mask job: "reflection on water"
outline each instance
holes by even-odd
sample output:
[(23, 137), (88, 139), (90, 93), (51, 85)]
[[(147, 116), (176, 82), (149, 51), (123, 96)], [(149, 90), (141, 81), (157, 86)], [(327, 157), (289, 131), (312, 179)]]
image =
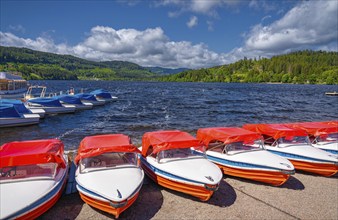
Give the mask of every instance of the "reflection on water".
[(201, 127), (228, 126), (241, 126), (245, 123), (274, 123), (304, 121), (337, 120), (338, 97), (330, 96), (325, 96), (325, 92), (338, 90), (337, 86), (319, 85), (299, 85), (245, 84), (203, 83), (171, 83), (137, 82), (84, 81), (83, 81), (31, 81), (31, 85), (47, 85), (47, 94), (62, 90), (65, 91), (72, 87), (77, 91), (84, 87), (87, 92), (100, 88), (110, 91), (119, 98), (116, 102), (97, 107), (93, 109), (65, 115), (53, 116), (48, 116), (38, 125), (24, 127), (0, 129), (0, 144), (11, 141), (53, 138), (59, 138), (65, 143), (66, 149), (77, 149), (80, 142), (85, 136), (112, 133), (122, 133), (130, 136), (136, 145), (140, 145), (143, 133), (156, 130), (175, 129), (186, 131), (194, 135), (197, 129)]

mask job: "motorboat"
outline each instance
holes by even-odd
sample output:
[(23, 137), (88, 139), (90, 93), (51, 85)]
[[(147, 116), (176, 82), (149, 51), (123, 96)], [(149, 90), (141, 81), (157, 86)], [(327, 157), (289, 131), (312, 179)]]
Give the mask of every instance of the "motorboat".
[(68, 160), (66, 155), (64, 155), (64, 145), (60, 140), (54, 139), (49, 139), (45, 140), (36, 140), (30, 141), (12, 142), (4, 144), (0, 147), (0, 207), (0, 219), (34, 219), (45, 212), (55, 204), (62, 194), (67, 181), (68, 167)]
[(99, 90), (95, 90), (89, 93), (95, 96), (97, 100), (103, 100), (107, 102), (116, 101), (118, 98), (116, 96), (112, 96), (110, 92), (107, 91), (102, 89), (97, 89)]
[(63, 104), (70, 104), (75, 106), (76, 110), (88, 110), (93, 108), (93, 104), (92, 103), (82, 102), (80, 98), (73, 95), (60, 95), (55, 97)]
[(105, 105), (105, 100), (97, 100), (95, 96), (95, 95), (88, 93), (79, 93), (74, 95), (75, 96), (79, 98), (80, 98), (81, 102), (85, 104), (85, 103), (89, 103), (94, 105), (92, 106), (100, 106)]
[(262, 134), (264, 138), (265, 146), (267, 150), (271, 152), (284, 157), (291, 161), (294, 166), (296, 170), (300, 170), (317, 174), (324, 176), (331, 176), (337, 173), (338, 169), (338, 160), (337, 155), (332, 154), (323, 150), (313, 147), (310, 142), (309, 138), (307, 134), (304, 130), (293, 128), (288, 127), (283, 124), (246, 124), (242, 128)]
[(327, 124), (319, 122), (303, 122), (301, 123), (288, 123), (284, 125), (288, 126), (288, 127), (301, 129), (306, 131), (309, 136), (312, 146), (316, 147), (334, 154), (338, 154), (338, 126), (333, 124)]
[(25, 93), (26, 93), (28, 86), (28, 82), (24, 79), (22, 78), (22, 74), (18, 72), (0, 72), (0, 98), (17, 99), (23, 98)]
[(13, 104), (18, 112), (18, 113), (23, 114), (37, 114), (41, 117), (39, 118), (44, 118), (45, 116), (45, 111), (41, 108), (32, 109), (28, 109), (25, 104), (25, 103), (20, 100), (14, 99), (0, 99), (0, 103), (7, 104)]
[(77, 185), (76, 186), (79, 192), (81, 199), (89, 205), (96, 208), (114, 215), (117, 218), (124, 211), (134, 203), (138, 196), (143, 183), (144, 173), (139, 164), (138, 154), (141, 152), (131, 143), (129, 136), (121, 134), (108, 134), (106, 135), (88, 136), (83, 139), (80, 144), (77, 155), (74, 160), (77, 167), (75, 177)]
[(206, 159), (205, 152), (205, 146), (193, 136), (185, 132), (177, 130), (171, 130), (169, 131), (157, 131), (145, 133), (142, 138), (142, 147), (138, 148), (142, 151), (141, 161), (142, 167), (146, 174), (155, 182), (164, 187), (196, 197), (202, 201), (206, 201), (210, 199), (213, 194), (218, 188), (223, 175), (221, 171), (217, 166)]
[(58, 99), (54, 97), (48, 98), (43, 97), (41, 98), (36, 98), (28, 99), (27, 102), (27, 107), (30, 109), (34, 109), (38, 108), (41, 109), (41, 108), (45, 110), (46, 114), (55, 114), (74, 113), (76, 109), (77, 108), (73, 105), (69, 104), (61, 104), (61, 103)]
[(258, 133), (249, 131), (242, 128), (232, 127), (215, 127), (213, 128), (200, 128), (197, 132), (197, 139), (202, 141), (207, 147), (206, 155), (208, 159), (220, 167), (224, 174), (244, 178), (269, 184), (276, 186), (279, 186), (286, 182), (290, 176), (295, 173), (294, 167), (290, 161), (284, 158), (270, 152), (265, 149), (262, 136)]
[(0, 127), (10, 127), (23, 126), (37, 124), (40, 122), (40, 116), (37, 114), (30, 114), (32, 113), (27, 114), (23, 114), (19, 113), (13, 104), (8, 104), (0, 103)]

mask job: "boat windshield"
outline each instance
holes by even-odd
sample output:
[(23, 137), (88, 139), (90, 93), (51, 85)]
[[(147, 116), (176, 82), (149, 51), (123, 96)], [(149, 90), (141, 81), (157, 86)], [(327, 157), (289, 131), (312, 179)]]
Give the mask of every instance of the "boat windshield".
[(223, 152), (230, 155), (234, 154), (246, 152), (251, 151), (262, 150), (266, 149), (264, 147), (263, 141), (260, 139), (256, 139), (258, 140), (248, 142), (244, 142), (242, 141), (238, 142), (234, 142), (226, 145), (225, 152)]
[(316, 138), (315, 141), (315, 142), (319, 143), (317, 142), (327, 142), (331, 143), (334, 142), (338, 142), (338, 133), (333, 133), (331, 134), (321, 135)]
[(17, 181), (27, 180), (34, 179), (54, 179), (56, 174), (57, 168), (57, 164), (55, 163), (48, 163), (46, 164), (42, 164), (28, 165), (20, 166), (4, 167), (0, 169), (0, 182)]
[(199, 147), (182, 148), (172, 149), (161, 151), (158, 154), (157, 159), (159, 163), (162, 162), (166, 162), (176, 160), (188, 159), (206, 157), (205, 154), (205, 147), (203, 146), (197, 146)]
[(80, 161), (80, 172), (83, 173), (100, 170), (116, 168), (119, 168), (127, 166), (138, 166), (137, 154), (135, 153), (117, 152), (113, 152), (115, 153), (107, 153), (103, 154), (93, 157), (85, 158)]
[(309, 145), (310, 143), (309, 137), (307, 136), (288, 136), (280, 138), (277, 141), (279, 147), (284, 146), (299, 145), (305, 145), (303, 144)]

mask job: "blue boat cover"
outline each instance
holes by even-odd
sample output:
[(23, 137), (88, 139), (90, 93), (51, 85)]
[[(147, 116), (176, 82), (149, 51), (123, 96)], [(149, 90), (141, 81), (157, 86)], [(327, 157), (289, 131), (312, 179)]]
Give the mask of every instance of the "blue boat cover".
[(111, 94), (107, 91), (102, 89), (98, 89), (98, 90), (93, 91), (89, 94), (91, 94), (104, 98), (110, 99), (112, 98)]
[(83, 103), (82, 104), (81, 99), (73, 95), (62, 95), (55, 97), (59, 100), (69, 104), (75, 104), (82, 105)]
[(75, 94), (75, 96), (81, 99), (91, 101), (97, 101), (97, 100), (93, 94), (85, 93), (77, 93), (79, 94)]
[(26, 107), (23, 102), (19, 100), (9, 99), (0, 99), (0, 103), (6, 104), (10, 104), (14, 105), (15, 109), (20, 113), (23, 114), (30, 113), (32, 112), (28, 109)]
[(0, 118), (7, 118), (12, 117), (19, 118), (21, 117), (17, 110), (16, 110), (14, 105), (12, 104), (8, 104), (0, 103)]
[(62, 105), (58, 99), (53, 97), (51, 98), (39, 98), (29, 99), (28, 102), (33, 103), (39, 104), (47, 107), (62, 107)]

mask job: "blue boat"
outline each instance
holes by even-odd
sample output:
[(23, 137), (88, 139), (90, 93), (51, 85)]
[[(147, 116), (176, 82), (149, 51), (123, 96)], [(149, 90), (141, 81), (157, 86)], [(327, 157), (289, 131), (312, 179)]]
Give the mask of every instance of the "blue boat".
[(105, 103), (105, 101), (103, 100), (97, 100), (95, 96), (95, 95), (88, 93), (79, 93), (74, 95), (75, 96), (79, 98), (80, 98), (81, 102), (84, 103), (90, 103), (94, 105), (95, 106), (104, 105)]
[(37, 114), (23, 114), (18, 111), (13, 104), (7, 104), (0, 102), (0, 127), (8, 127), (23, 126), (27, 125), (38, 124), (39, 122), (40, 116)]
[(45, 114), (45, 111), (42, 109), (30, 109), (26, 107), (25, 103), (19, 100), (13, 99), (0, 99), (0, 103), (6, 104), (10, 104), (14, 105), (16, 110), (21, 114), (39, 114), (40, 118), (44, 118)]
[(114, 101), (118, 98), (116, 97), (111, 95), (111, 93), (107, 91), (102, 89), (97, 89), (99, 90), (95, 90), (90, 93), (90, 94), (95, 95), (95, 96), (98, 100), (113, 101)]
[(74, 95), (60, 95), (55, 97), (62, 103), (71, 104), (75, 106), (76, 108), (76, 110), (83, 110), (92, 109), (93, 105), (92, 103), (83, 103), (80, 98)]
[(57, 98), (53, 97), (49, 98), (37, 98), (29, 99), (27, 102), (28, 105), (26, 106), (30, 109), (38, 108), (42, 108), (45, 110), (46, 114), (57, 114), (70, 113), (74, 113), (76, 109), (77, 108), (73, 105), (67, 104), (62, 104)]

